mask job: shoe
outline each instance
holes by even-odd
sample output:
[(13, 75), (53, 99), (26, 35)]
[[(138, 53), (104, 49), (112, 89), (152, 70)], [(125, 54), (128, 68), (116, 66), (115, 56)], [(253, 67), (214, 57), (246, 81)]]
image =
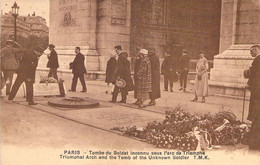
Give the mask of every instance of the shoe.
[(70, 90), (68, 91), (75, 92), (75, 90), (74, 90)]
[(111, 103), (116, 103), (116, 101), (111, 100), (107, 101)]
[(104, 92), (107, 94), (108, 94), (108, 91)]
[(184, 89), (182, 87), (178, 89), (180, 90), (180, 91)]
[(120, 101), (118, 102), (120, 103), (126, 103), (126, 100), (122, 100)]
[(170, 89), (171, 92), (173, 92), (173, 89)]
[(194, 102), (197, 102), (198, 100), (198, 98), (194, 98), (194, 99), (190, 101)]
[(152, 106), (156, 105), (156, 102), (154, 101), (150, 101), (148, 105), (148, 106)]
[(201, 102), (204, 103), (206, 102), (206, 99), (204, 98), (203, 97)]
[(85, 93), (88, 91), (84, 90), (80, 92)]
[(132, 104), (136, 105), (140, 105), (141, 103), (138, 99), (137, 101)]
[(142, 102), (138, 107), (139, 108), (145, 108), (146, 106), (146, 104), (145, 106)]
[(183, 92), (186, 92), (186, 88), (185, 89), (184, 87)]
[(168, 89), (164, 89), (164, 91), (168, 91)]
[(37, 103), (33, 102), (28, 102), (28, 105), (37, 105)]

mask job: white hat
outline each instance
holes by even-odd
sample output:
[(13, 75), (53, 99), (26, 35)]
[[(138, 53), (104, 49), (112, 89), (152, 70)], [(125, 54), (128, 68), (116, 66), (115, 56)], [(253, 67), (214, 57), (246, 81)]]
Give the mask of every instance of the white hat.
[(144, 49), (142, 49), (141, 48), (140, 53), (147, 55), (148, 55), (148, 50)]

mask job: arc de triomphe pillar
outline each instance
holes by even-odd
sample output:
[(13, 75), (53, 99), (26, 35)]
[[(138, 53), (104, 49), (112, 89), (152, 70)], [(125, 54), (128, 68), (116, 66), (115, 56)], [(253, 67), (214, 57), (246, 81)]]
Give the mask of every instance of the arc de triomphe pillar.
[(243, 95), (244, 88), (247, 81), (243, 76), (243, 71), (249, 68), (252, 62), (252, 59), (249, 50), (252, 45), (256, 44), (260, 44), (260, 0), (222, 0), (221, 22), (220, 43), (220, 54), (215, 56), (214, 59), (213, 69), (211, 69), (210, 76), (210, 82), (211, 92), (217, 94), (240, 96), (244, 96)]

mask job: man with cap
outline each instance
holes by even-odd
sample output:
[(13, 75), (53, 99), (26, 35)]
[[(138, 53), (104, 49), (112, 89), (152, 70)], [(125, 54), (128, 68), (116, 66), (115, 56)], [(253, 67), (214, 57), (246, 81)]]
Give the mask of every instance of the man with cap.
[(190, 58), (187, 54), (187, 51), (185, 49), (182, 51), (182, 55), (179, 61), (179, 66), (180, 66), (179, 70), (180, 76), (180, 90), (179, 88), (180, 92), (182, 89), (184, 93), (186, 91), (187, 81), (188, 74), (189, 70), (189, 66)]
[(48, 57), (49, 61), (48, 60), (47, 67), (50, 68), (49, 72), (48, 77), (52, 77), (56, 79), (57, 80), (58, 80), (57, 71), (57, 69), (59, 66), (58, 60), (57, 53), (54, 49), (56, 47), (52, 44), (49, 44), (50, 55), (49, 53)]
[[(6, 43), (6, 48), (5, 46), (2, 50), (1, 48), (1, 68), (4, 76), (3, 77), (3, 84), (1, 88), (2, 89), (6, 84), (6, 95), (9, 95), (12, 84), (13, 76), (14, 74), (17, 70), (19, 66), (19, 60), (21, 55), (22, 57), (22, 46), (20, 45), (16, 42), (12, 40), (7, 40)], [(17, 47), (19, 48), (16, 48)]]
[(33, 51), (29, 51), (25, 53), (24, 57), (22, 59), (19, 67), (17, 73), (18, 74), (14, 84), (9, 95), (8, 100), (13, 100), (17, 93), (22, 83), (25, 82), (26, 88), (26, 100), (28, 103), (28, 105), (36, 105), (38, 104), (33, 101), (33, 84), (35, 81), (35, 74), (38, 63), (38, 61), (44, 50), (44, 49), (40, 47), (36, 47)]

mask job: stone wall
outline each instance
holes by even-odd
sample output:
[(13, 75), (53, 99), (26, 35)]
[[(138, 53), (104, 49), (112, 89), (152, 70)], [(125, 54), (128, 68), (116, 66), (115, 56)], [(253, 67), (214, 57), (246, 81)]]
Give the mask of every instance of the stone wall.
[(181, 0), (183, 1), (175, 0), (134, 0), (132, 3), (131, 36), (131, 54), (135, 54), (136, 48), (141, 47), (154, 47), (158, 56), (163, 57), (164, 55), (165, 49), (171, 49), (173, 54), (178, 54), (182, 48), (187, 49), (192, 57), (195, 58), (200, 50), (205, 50), (208, 57), (212, 59), (214, 54), (218, 54), (220, 18), (220, 10), (221, 4), (219, 0)]

